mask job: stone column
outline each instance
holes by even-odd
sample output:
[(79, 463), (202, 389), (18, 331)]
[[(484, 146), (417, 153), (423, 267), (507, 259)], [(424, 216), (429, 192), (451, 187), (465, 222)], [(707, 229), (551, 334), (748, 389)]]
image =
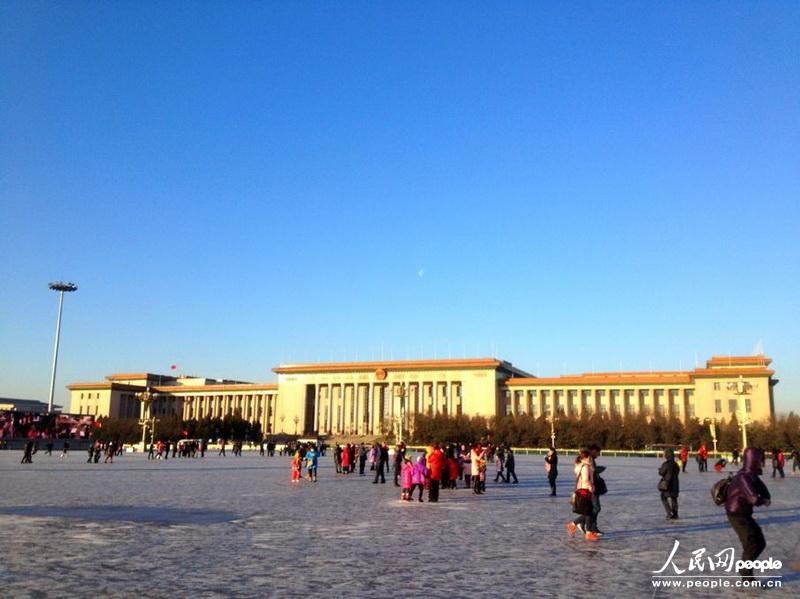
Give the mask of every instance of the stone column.
[(355, 396), (353, 414), (353, 421), (354, 419), (353, 428), (354, 432), (358, 435), (361, 434), (361, 402), (362, 388), (360, 384), (356, 384), (355, 391)]

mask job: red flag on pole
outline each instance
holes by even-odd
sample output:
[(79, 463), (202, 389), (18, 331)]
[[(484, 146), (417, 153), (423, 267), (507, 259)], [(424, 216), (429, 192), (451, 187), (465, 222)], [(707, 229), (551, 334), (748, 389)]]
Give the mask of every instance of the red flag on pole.
[(177, 365), (176, 364), (172, 364), (170, 368), (172, 369), (170, 370), (174, 370), (173, 371), (177, 369)]

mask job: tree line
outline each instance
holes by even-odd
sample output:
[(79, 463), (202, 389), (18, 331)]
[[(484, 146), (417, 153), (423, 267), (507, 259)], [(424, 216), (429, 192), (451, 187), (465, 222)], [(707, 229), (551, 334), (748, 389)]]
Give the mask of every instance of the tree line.
[[(713, 445), (709, 424), (695, 418), (683, 423), (680, 419), (658, 416), (649, 419), (642, 415), (622, 415), (594, 414), (577, 417), (559, 416), (554, 424), (557, 448), (579, 448), (595, 443), (607, 449), (642, 450), (649, 446), (664, 444), (683, 444), (695, 448), (705, 442), (710, 450)], [(551, 443), (551, 422), (545, 415), (535, 418), (527, 415), (490, 417), (476, 416), (421, 415), (414, 416), (411, 443), (426, 444), (438, 441), (472, 442), (482, 440), (518, 447), (549, 447)], [(758, 422), (747, 425), (748, 445), (766, 448), (800, 448), (800, 416), (792, 413), (778, 417), (771, 423)], [(728, 452), (741, 447), (742, 434), (736, 415), (716, 422), (717, 449)]]

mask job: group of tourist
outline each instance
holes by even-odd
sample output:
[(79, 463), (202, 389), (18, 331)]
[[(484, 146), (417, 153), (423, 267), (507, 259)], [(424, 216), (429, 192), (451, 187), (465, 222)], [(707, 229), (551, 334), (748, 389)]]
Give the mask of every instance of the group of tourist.
[(100, 457), (105, 456), (104, 463), (113, 463), (113, 458), (116, 456), (121, 456), (123, 452), (123, 446), (120, 442), (112, 441), (103, 443), (97, 439), (94, 443), (89, 445), (87, 452), (88, 454), (87, 463), (99, 463)]

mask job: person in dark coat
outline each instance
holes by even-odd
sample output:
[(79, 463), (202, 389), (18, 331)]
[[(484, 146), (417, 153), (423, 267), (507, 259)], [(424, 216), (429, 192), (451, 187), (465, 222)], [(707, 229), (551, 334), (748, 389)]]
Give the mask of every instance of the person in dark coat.
[(20, 464), (32, 463), (32, 458), (34, 447), (34, 441), (30, 440), (24, 445), (24, 452), (23, 457)]
[(674, 453), (672, 449), (665, 449), (664, 454), (665, 461), (660, 467), (658, 472), (661, 478), (658, 485), (660, 492), (660, 498), (666, 512), (666, 519), (678, 519), (678, 510), (679, 478), (680, 468), (675, 461), (674, 457)]
[(388, 447), (385, 442), (377, 448), (377, 457), (375, 473), (373, 484), (377, 484), (380, 477), (380, 482), (381, 484), (385, 483), (385, 478), (384, 471), (389, 459), (388, 451)]
[(558, 455), (555, 447), (551, 447), (545, 458), (545, 470), (547, 474), (549, 483), (551, 490), (551, 496), (556, 496), (556, 480), (558, 476)]
[(506, 454), (505, 465), (506, 471), (505, 482), (508, 483), (510, 482), (512, 475), (514, 479), (514, 484), (518, 484), (519, 481), (515, 472), (515, 458), (513, 450), (511, 447), (509, 447)]
[[(742, 543), (743, 551), (741, 559), (745, 562), (755, 560), (765, 548), (766, 544), (761, 528), (753, 518), (753, 507), (758, 506), (769, 506), (771, 501), (770, 493), (761, 479), (763, 450), (756, 448), (746, 448), (743, 455), (743, 466), (728, 485), (725, 504), (727, 518)], [(753, 580), (753, 568), (740, 570), (742, 578)]]

